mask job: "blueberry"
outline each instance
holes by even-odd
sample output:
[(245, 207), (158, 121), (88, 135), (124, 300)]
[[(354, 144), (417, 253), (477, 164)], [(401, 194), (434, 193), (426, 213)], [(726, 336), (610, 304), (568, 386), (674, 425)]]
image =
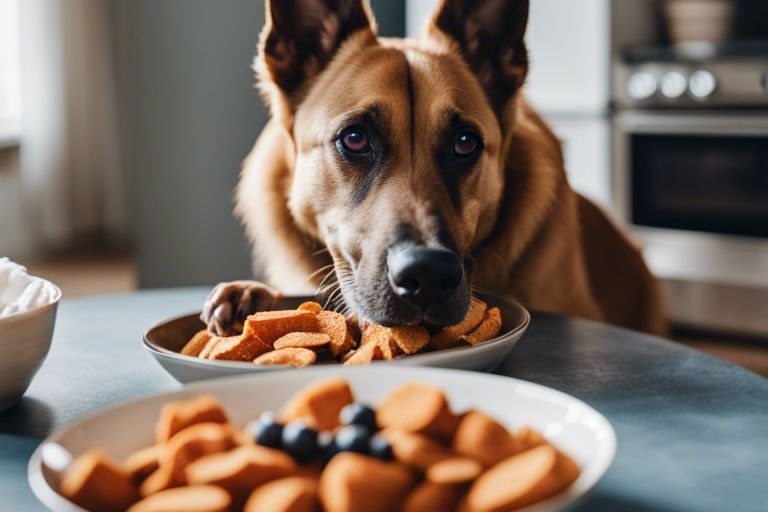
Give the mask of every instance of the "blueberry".
[(382, 460), (389, 460), (393, 459), (393, 453), (391, 445), (385, 438), (379, 435), (374, 435), (370, 438), (369, 445), (369, 454), (372, 456)]
[(318, 452), (318, 433), (303, 421), (299, 420), (290, 423), (284, 426), (282, 434), (282, 448), (295, 459), (299, 462), (305, 462), (313, 458)]
[(250, 423), (249, 428), (252, 436), (256, 443), (264, 446), (277, 449), (281, 448), (282, 442), (283, 426), (277, 422), (272, 413), (263, 413), (259, 419)]
[(354, 403), (346, 406), (340, 411), (340, 421), (342, 425), (359, 425), (367, 428), (370, 432), (374, 432), (377, 430), (376, 415), (374, 409), (366, 405), (358, 403)]
[(323, 463), (327, 463), (332, 458), (339, 453), (339, 450), (335, 440), (334, 434), (332, 432), (324, 431), (319, 433), (318, 438), (318, 444)]
[(348, 425), (336, 431), (335, 439), (335, 443), (339, 451), (349, 451), (364, 454), (368, 454), (368, 445), (371, 434), (369, 429), (361, 425)]

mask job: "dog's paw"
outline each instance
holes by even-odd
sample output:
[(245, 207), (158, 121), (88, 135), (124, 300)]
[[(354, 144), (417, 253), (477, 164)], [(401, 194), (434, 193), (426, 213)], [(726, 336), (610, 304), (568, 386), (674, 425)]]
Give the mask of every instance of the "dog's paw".
[(233, 281), (220, 283), (214, 287), (205, 302), (201, 316), (201, 320), (206, 324), (209, 331), (217, 336), (233, 336), (242, 332), (244, 322), (248, 316), (258, 311), (270, 310), (281, 296), (279, 292), (258, 281)]

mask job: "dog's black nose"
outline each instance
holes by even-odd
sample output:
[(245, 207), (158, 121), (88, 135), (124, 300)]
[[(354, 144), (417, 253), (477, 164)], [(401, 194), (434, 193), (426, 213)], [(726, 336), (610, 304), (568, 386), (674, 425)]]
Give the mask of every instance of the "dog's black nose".
[(422, 246), (412, 246), (407, 248), (397, 247), (390, 249), (387, 258), (388, 274), (389, 282), (397, 295), (419, 306), (424, 310), (431, 306), (440, 304), (449, 299), (458, 287), (462, 279), (462, 265), (458, 257), (451, 251), (444, 249), (435, 249)]

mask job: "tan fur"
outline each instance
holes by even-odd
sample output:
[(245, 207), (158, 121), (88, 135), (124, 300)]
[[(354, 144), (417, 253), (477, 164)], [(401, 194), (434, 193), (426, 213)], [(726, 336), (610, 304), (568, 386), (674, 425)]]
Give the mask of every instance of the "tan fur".
[[(600, 210), (572, 190), (567, 183), (560, 144), (538, 114), (528, 106), (522, 93), (517, 92), (495, 113), (484, 92), (484, 82), (462, 59), (458, 45), (432, 22), (423, 41), (375, 39), (372, 29), (359, 30), (344, 41), (323, 70), (312, 67), (300, 89), (285, 91), (274, 85), (262, 58), (259, 74), (274, 115), (245, 162), (236, 197), (236, 211), (254, 244), (258, 267), (266, 270), (268, 282), (287, 292), (312, 292), (325, 274), (314, 271), (333, 263), (342, 280), (355, 280), (356, 287), (376, 286), (376, 257), (388, 244), (393, 223), (408, 223), (427, 244), (435, 229), (434, 212), (439, 209), (461, 253), (474, 259), (474, 285), (517, 299), (530, 308), (579, 316), (660, 334), (666, 329), (656, 283), (644, 264), (639, 252)], [(339, 118), (373, 103), (381, 107), (380, 113), (397, 149), (388, 163), (385, 176), (358, 206), (350, 208), (348, 201), (356, 175), (335, 162), (327, 131)], [(440, 181), (440, 171), (430, 159), (448, 109), (455, 109), (481, 129), (485, 147), (479, 171), (463, 179), (461, 186), (462, 208), (454, 209)], [(525, 73), (517, 65), (506, 68), (520, 82)]]

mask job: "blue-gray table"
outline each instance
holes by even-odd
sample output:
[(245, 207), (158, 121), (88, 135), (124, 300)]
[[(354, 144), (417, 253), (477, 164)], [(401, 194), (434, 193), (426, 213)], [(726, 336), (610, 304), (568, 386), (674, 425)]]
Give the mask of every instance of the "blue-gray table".
[[(593, 493), (576, 508), (580, 511), (715, 511), (719, 512), (768, 511), (768, 380), (725, 362), (660, 339), (591, 322), (547, 314), (534, 314), (530, 330), (497, 372), (543, 384), (579, 397), (603, 413), (617, 429), (618, 450), (615, 462)], [(87, 412), (131, 398), (180, 386), (142, 349), (141, 335), (147, 327), (166, 318), (199, 309), (208, 290), (195, 288), (141, 292), (132, 294), (65, 301), (60, 306), (52, 350), (22, 402), (0, 416), (0, 511), (26, 512), (43, 509), (29, 489), (26, 479), (27, 458), (46, 435)]]

